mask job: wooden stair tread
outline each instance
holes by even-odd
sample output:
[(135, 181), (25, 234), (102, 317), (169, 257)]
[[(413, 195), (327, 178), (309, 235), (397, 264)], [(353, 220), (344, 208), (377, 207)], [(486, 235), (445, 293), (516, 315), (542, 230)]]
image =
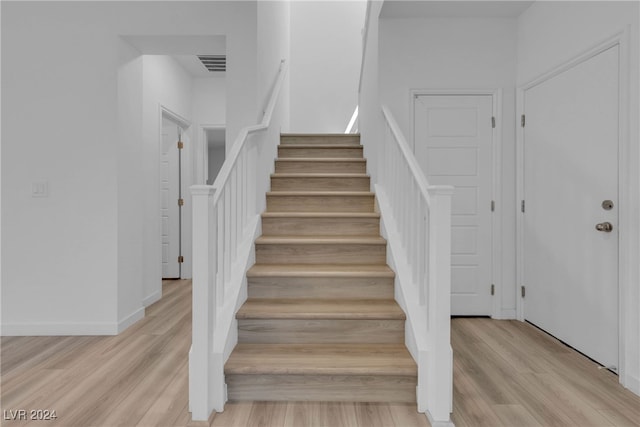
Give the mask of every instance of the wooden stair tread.
[(380, 214), (373, 212), (262, 212), (262, 218), (380, 218)]
[(281, 137), (320, 137), (341, 138), (345, 138), (360, 137), (360, 133), (298, 133), (292, 132), (294, 133), (281, 133)]
[(239, 343), (234, 350), (225, 365), (225, 375), (240, 374), (321, 375), (400, 375), (415, 376), (417, 372), (417, 367), (412, 357), (403, 344), (261, 344)]
[(283, 236), (268, 236), (262, 235), (255, 240), (255, 244), (333, 244), (337, 245), (344, 244), (373, 245), (386, 245), (386, 240), (379, 236), (301, 236), (297, 235)]
[(350, 149), (363, 149), (362, 145), (344, 144), (300, 144), (284, 145), (280, 144), (278, 148), (293, 149), (343, 149), (345, 148)]
[(361, 265), (317, 264), (254, 264), (247, 273), (247, 277), (353, 277), (395, 277), (395, 273), (386, 265), (365, 264)]
[(396, 319), (405, 320), (405, 313), (393, 299), (360, 299), (356, 300), (334, 299), (255, 299), (249, 298), (238, 311), (236, 317), (238, 319), (377, 319)]
[(268, 197), (269, 196), (301, 196), (324, 197), (331, 196), (354, 197), (360, 197), (358, 196), (370, 197), (374, 196), (374, 193), (369, 191), (315, 191), (311, 192), (307, 191), (271, 191), (266, 193)]
[(369, 175), (364, 173), (274, 173), (270, 176), (273, 178), (369, 178)]
[(327, 158), (319, 157), (300, 157), (296, 158), (279, 158), (275, 161), (282, 162), (342, 162), (349, 163), (353, 162), (366, 163), (366, 159), (362, 158), (339, 158), (325, 157)]

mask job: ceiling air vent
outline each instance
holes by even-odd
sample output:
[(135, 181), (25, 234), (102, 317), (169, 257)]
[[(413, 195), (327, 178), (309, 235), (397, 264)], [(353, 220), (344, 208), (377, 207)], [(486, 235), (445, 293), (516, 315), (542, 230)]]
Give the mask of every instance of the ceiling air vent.
[(198, 55), (199, 59), (209, 72), (222, 72), (226, 71), (226, 55)]

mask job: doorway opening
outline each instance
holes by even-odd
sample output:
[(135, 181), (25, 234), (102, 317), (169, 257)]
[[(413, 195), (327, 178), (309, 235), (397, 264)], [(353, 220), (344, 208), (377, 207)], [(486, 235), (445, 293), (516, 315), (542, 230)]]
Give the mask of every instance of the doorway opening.
[(161, 228), (162, 258), (162, 279), (182, 279), (182, 264), (184, 260), (183, 252), (183, 214), (182, 209), (184, 205), (183, 184), (183, 164), (182, 153), (187, 137), (186, 131), (189, 127), (189, 123), (175, 114), (163, 108), (162, 113), (160, 141), (160, 206)]

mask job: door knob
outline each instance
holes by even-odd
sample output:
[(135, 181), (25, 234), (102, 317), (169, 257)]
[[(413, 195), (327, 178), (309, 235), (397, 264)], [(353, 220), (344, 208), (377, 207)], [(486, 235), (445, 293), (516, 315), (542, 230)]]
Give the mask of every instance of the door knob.
[(609, 222), (602, 222), (604, 223), (599, 223), (595, 225), (596, 230), (604, 232), (611, 232), (613, 229), (613, 225)]

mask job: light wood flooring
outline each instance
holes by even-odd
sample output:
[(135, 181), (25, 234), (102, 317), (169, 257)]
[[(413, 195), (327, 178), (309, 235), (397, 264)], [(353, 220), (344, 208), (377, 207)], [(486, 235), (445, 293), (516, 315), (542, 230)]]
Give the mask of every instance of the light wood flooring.
[[(185, 426), (242, 427), (255, 426), (400, 427), (429, 426), (424, 417), (412, 404), (303, 402), (229, 402), (223, 413), (214, 415), (209, 423), (191, 423), (188, 408), (188, 371), (187, 356), (191, 338), (191, 287), (189, 281), (169, 281), (164, 283), (164, 298), (147, 309), (147, 316), (117, 337), (3, 337), (1, 341), (0, 408), (5, 419), (11, 410), (56, 409), (56, 421), (15, 421), (0, 419), (2, 426)], [(640, 426), (640, 398), (619, 386), (616, 375), (598, 368), (594, 363), (528, 324), (512, 321), (461, 318), (452, 320), (452, 343), (454, 350), (454, 422), (459, 426)]]

